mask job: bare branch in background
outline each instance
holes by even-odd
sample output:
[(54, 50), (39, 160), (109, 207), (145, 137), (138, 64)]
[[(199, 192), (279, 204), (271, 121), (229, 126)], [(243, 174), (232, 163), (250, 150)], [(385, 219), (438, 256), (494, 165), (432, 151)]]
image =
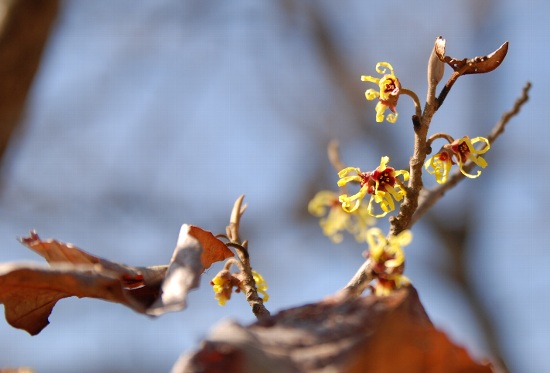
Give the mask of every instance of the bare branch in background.
[(4, 153), (10, 139), (22, 116), (28, 93), (39, 65), (43, 50), (58, 12), (59, 4), (57, 0), (40, 1), (30, 0), (3, 0), (0, 4), (0, 62), (0, 125), (0, 159)]
[(468, 269), (468, 257), (465, 244), (470, 227), (471, 217), (470, 209), (465, 209), (465, 215), (455, 221), (464, 223), (460, 226), (452, 228), (445, 224), (445, 219), (441, 219), (432, 214), (428, 214), (428, 225), (437, 235), (442, 243), (450, 258), (454, 266), (449, 270), (441, 270), (440, 274), (448, 278), (461, 288), (464, 298), (475, 317), (478, 322), (489, 348), (494, 363), (499, 373), (509, 372), (499, 340), (497, 333), (497, 329), (492, 320), (491, 312), (484, 304), (474, 285), (470, 280), (470, 275)]

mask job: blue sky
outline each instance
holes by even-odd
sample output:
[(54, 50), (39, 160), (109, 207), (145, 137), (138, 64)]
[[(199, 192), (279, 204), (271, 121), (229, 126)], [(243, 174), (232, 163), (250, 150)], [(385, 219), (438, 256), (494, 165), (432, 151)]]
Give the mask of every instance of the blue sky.
[[(335, 188), (337, 177), (325, 157), (325, 145), (332, 137), (340, 140), (344, 162), (367, 169), (376, 167), (382, 154), (404, 167), (412, 150), (411, 103), (402, 98), (399, 107), (400, 119), (394, 125), (374, 123), (374, 103), (365, 101), (361, 75), (371, 75), (378, 60), (391, 62), (402, 83), (425, 100), (427, 59), (437, 35), (447, 38), (447, 53), (454, 57), (484, 55), (508, 40), (511, 48), (504, 64), (490, 75), (461, 78), (434, 119), (431, 132), (444, 131), (454, 136), (485, 136), (518, 96), (525, 81), (533, 81), (532, 98), (487, 155), (489, 166), (479, 178), (457, 186), (435, 208), (435, 213), (453, 225), (470, 211), (473, 218), (465, 245), (470, 279), (493, 320), (512, 371), (540, 372), (548, 365), (550, 298), (547, 270), (550, 256), (544, 234), (548, 218), (546, 141), (548, 137), (547, 70), (547, 2), (531, 1), (529, 6), (512, 1), (426, 1), (416, 7), (405, 1), (371, 5), (358, 1), (309, 3), (236, 1), (230, 3), (187, 1), (100, 1), (66, 0), (32, 91), (25, 121), (2, 166), (2, 191), (0, 195), (0, 261), (39, 260), (14, 240), (35, 227), (40, 235), (73, 243), (97, 255), (136, 266), (168, 263), (182, 223), (190, 223), (218, 233), (224, 230), (234, 198), (244, 193), (249, 207), (244, 218), (243, 234), (250, 239), (254, 267), (263, 274), (270, 286), (270, 311), (319, 300), (343, 287), (361, 263), (364, 247), (349, 239), (335, 247), (321, 233), (316, 220), (306, 214), (307, 203), (317, 190)], [(114, 304), (87, 299), (67, 299), (58, 303), (50, 318), (51, 324), (36, 338), (0, 323), (0, 366), (33, 366), (37, 371), (88, 372), (109, 369), (127, 371), (169, 370), (179, 354), (192, 348), (219, 319), (231, 317), (245, 323), (254, 321), (246, 303), (237, 296), (224, 308), (218, 307), (207, 281), (217, 270), (211, 269), (199, 290), (191, 294), (188, 310), (153, 320)], [(462, 291), (435, 268), (451, 269), (453, 265), (427, 223), (414, 226), (415, 239), (407, 249), (407, 271), (433, 321), (477, 357), (484, 357), (489, 349)], [(328, 53), (318, 41), (321, 31), (330, 37), (333, 47)]]

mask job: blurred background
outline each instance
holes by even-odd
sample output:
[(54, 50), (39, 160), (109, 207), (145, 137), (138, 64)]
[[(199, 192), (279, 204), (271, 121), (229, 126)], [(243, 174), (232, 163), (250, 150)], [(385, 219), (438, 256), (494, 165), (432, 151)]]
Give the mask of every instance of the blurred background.
[[(407, 249), (407, 271), (434, 323), (476, 358), (501, 357), (511, 372), (535, 373), (548, 370), (550, 339), (549, 249), (544, 237), (549, 212), (547, 145), (550, 111), (545, 90), (550, 77), (547, 61), (549, 3), (542, 0), (395, 1), (389, 2), (341, 1), (178, 1), (174, 0), (60, 1), (4, 0), (0, 5), (1, 144), (0, 187), (0, 262), (43, 261), (15, 240), (35, 228), (41, 237), (70, 242), (98, 256), (136, 266), (168, 263), (182, 223), (195, 224), (215, 233), (224, 232), (234, 200), (243, 193), (249, 206), (243, 220), (242, 237), (249, 239), (253, 265), (269, 283), (270, 312), (319, 300), (344, 286), (362, 262), (363, 246), (349, 237), (336, 246), (323, 236), (317, 219), (307, 214), (307, 203), (319, 189), (336, 189), (337, 176), (326, 156), (326, 144), (334, 138), (340, 141), (343, 163), (374, 170), (382, 155), (389, 155), (395, 168), (405, 168), (413, 149), (412, 102), (405, 96), (399, 101), (397, 124), (375, 123), (374, 101), (366, 101), (360, 75), (374, 75), (377, 61), (390, 61), (403, 86), (413, 90), (425, 101), (427, 61), (438, 34), (447, 39), (447, 55), (459, 58), (486, 55), (508, 40), (511, 48), (503, 65), (490, 74), (460, 78), (433, 120), (431, 133), (443, 131), (453, 136), (486, 136), (505, 110), (510, 109), (527, 80), (533, 81), (530, 100), (486, 155), (489, 165), (479, 179), (467, 180), (449, 192), (413, 229), (415, 238)], [(247, 303), (239, 293), (224, 307), (218, 307), (208, 282), (220, 268), (215, 266), (203, 277), (201, 289), (191, 293), (187, 311), (152, 319), (115, 304), (89, 299), (62, 299), (53, 310), (48, 327), (35, 337), (0, 322), (0, 367), (31, 366), (38, 372), (168, 372), (180, 354), (193, 348), (219, 320), (230, 317), (246, 324), (255, 321)]]

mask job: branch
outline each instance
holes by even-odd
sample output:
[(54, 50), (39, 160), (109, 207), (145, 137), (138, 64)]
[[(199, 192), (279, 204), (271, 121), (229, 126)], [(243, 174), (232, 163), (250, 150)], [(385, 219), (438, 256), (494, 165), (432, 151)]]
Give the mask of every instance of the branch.
[(337, 173), (344, 169), (345, 167), (340, 158), (339, 146), (339, 142), (334, 139), (329, 142), (327, 149), (328, 158), (331, 164)]
[(0, 7), (0, 139), (0, 158), (3, 156), (10, 140), (16, 129), (24, 112), (26, 100), (34, 78), (39, 66), (46, 43), (57, 16), (59, 7), (59, 0), (42, 1), (26, 0), (2, 0)]
[(236, 200), (232, 211), (229, 226), (227, 226), (226, 231), (227, 236), (230, 242), (226, 245), (235, 249), (240, 260), (239, 268), (244, 275), (244, 278), (242, 282), (244, 292), (246, 299), (250, 305), (255, 316), (260, 319), (270, 316), (270, 312), (264, 306), (262, 298), (258, 296), (256, 285), (252, 272), (252, 271), (248, 249), (248, 241), (241, 241), (239, 236), (240, 220), (246, 209), (246, 205), (242, 204), (245, 195), (241, 195)]
[(407, 95), (411, 97), (414, 103), (415, 107), (415, 113), (417, 118), (420, 118), (422, 115), (422, 113), (420, 101), (418, 97), (414, 92), (410, 90), (405, 88), (401, 88), (400, 93), (403, 94)]
[[(411, 225), (415, 223), (422, 216), (449, 190), (465, 177), (459, 170), (456, 170), (446, 183), (441, 185), (422, 195), (422, 198), (412, 218)], [(505, 112), (487, 137), (487, 138), (491, 144), (503, 133), (507, 124), (514, 116), (518, 114), (522, 106), (527, 102), (529, 98), (528, 94), (532, 84), (528, 81), (523, 88), (521, 96), (515, 101), (514, 105), (509, 111)], [(475, 165), (473, 162), (469, 162), (463, 166), (464, 172), (470, 172)]]
[(372, 261), (367, 259), (358, 270), (353, 277), (344, 288), (339, 291), (336, 295), (337, 298), (341, 297), (345, 299), (352, 298), (358, 298), (362, 294), (369, 284), (374, 278), (373, 274)]

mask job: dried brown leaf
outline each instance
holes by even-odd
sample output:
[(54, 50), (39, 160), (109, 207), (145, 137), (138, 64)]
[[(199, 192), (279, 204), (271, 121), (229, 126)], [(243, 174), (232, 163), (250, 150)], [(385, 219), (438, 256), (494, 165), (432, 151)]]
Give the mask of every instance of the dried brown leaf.
[[(172, 373), (184, 373), (198, 371), (217, 371), (218, 367), (229, 366), (238, 367), (240, 372), (324, 372), (331, 371), (355, 373), (360, 372), (427, 372), (432, 373), (491, 372), (490, 367), (477, 364), (468, 355), (463, 348), (453, 345), (443, 334), (434, 328), (423, 307), (414, 288), (410, 287), (399, 290), (387, 297), (368, 296), (348, 301), (334, 299), (283, 311), (276, 315), (246, 327), (241, 326), (233, 322), (227, 322), (217, 327), (195, 353), (183, 356), (173, 368)], [(382, 361), (385, 368), (379, 370), (379, 365)], [(401, 349), (406, 352), (401, 356)]]
[(53, 308), (58, 300), (71, 296), (97, 298), (123, 304), (138, 311), (143, 311), (144, 307), (132, 297), (128, 297), (121, 283), (118, 274), (92, 265), (58, 264), (52, 267), (47, 267), (35, 264), (1, 264), (0, 269), (0, 303), (4, 304), (6, 319), (13, 327), (24, 329), (32, 335), (38, 334), (49, 323), (48, 318)]
[(372, 337), (363, 342), (359, 348), (354, 352), (351, 358), (353, 362), (346, 373), (361, 373), (366, 371), (381, 373), (406, 372), (411, 373), (489, 373), (493, 372), (491, 365), (484, 365), (474, 362), (465, 349), (452, 343), (444, 333), (432, 327), (418, 325), (401, 313), (397, 312), (389, 315), (383, 319)]
[(198, 227), (184, 224), (181, 228), (176, 247), (171, 260), (161, 289), (162, 291), (160, 296), (156, 301), (147, 311), (148, 314), (158, 316), (168, 312), (178, 311), (186, 307), (186, 300), (188, 292), (193, 289), (198, 287), (200, 276), (213, 262), (223, 260), (234, 255), (225, 244), (210, 233)]
[(33, 336), (49, 324), (48, 317), (58, 300), (71, 296), (97, 298), (122, 304), (138, 312), (153, 315), (159, 315), (169, 311), (181, 310), (184, 306), (187, 293), (190, 289), (198, 286), (198, 277), (214, 262), (234, 255), (224, 244), (210, 233), (197, 227), (184, 225), (170, 266), (170, 276), (166, 276), (168, 266), (134, 267), (110, 261), (90, 254), (72, 245), (54, 240), (43, 240), (34, 232), (19, 241), (46, 259), (50, 267), (34, 264), (0, 264), (0, 304), (4, 304), (6, 319), (12, 326), (26, 330)]
[(435, 50), (438, 57), (441, 61), (446, 63), (453, 68), (453, 70), (461, 75), (486, 73), (495, 70), (504, 60), (507, 54), (509, 42), (503, 43), (499, 48), (490, 54), (480, 57), (457, 59), (445, 55), (445, 39), (440, 37), (436, 39)]
[(51, 265), (58, 263), (85, 264), (86, 265), (97, 265), (105, 269), (119, 274), (129, 289), (144, 286), (144, 280), (141, 271), (137, 268), (121, 264), (98, 257), (88, 253), (69, 243), (64, 243), (56, 240), (50, 239), (43, 241), (35, 231), (31, 231), (29, 237), (20, 238), (20, 242), (44, 258)]
[(201, 258), (200, 256), (203, 271), (209, 268), (213, 263), (224, 260), (230, 257), (234, 256), (233, 252), (220, 240), (214, 236), (211, 232), (206, 231), (198, 227), (190, 225), (188, 234), (196, 238), (202, 247)]

